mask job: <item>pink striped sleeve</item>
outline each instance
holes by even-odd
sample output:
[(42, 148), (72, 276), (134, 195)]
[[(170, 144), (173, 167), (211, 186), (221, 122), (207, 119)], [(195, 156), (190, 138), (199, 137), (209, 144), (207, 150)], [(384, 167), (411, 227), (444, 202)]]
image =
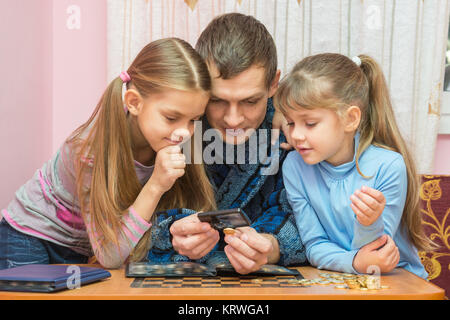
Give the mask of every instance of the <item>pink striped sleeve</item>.
[[(98, 234), (91, 227), (89, 222), (86, 222), (88, 232), (93, 250), (97, 258), (101, 265), (107, 268), (119, 268), (126, 260), (131, 252), (145, 233), (150, 229), (151, 224), (142, 219), (131, 207), (126, 215), (125, 213), (122, 219), (123, 224), (119, 238), (119, 248), (113, 248), (114, 244), (98, 246), (96, 245), (96, 241), (91, 241), (94, 239), (98, 239)], [(109, 248), (109, 255), (105, 254)]]

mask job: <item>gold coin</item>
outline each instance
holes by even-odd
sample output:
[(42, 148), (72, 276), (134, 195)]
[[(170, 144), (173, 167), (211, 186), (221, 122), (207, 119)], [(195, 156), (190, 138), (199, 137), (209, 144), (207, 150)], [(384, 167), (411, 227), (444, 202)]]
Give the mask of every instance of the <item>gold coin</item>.
[(349, 288), (345, 285), (336, 285), (335, 288), (338, 289), (347, 289)]
[(371, 276), (367, 276), (366, 279), (366, 287), (369, 289), (380, 289), (380, 279), (379, 277)]
[(361, 288), (361, 286), (359, 282), (351, 280), (346, 280), (345, 282), (347, 286), (351, 289), (357, 289)]
[(235, 230), (231, 228), (224, 228), (223, 231), (226, 235), (231, 235), (235, 234)]
[(299, 282), (297, 283), (305, 285), (309, 285), (311, 284), (310, 280), (306, 279), (302, 279), (297, 281)]

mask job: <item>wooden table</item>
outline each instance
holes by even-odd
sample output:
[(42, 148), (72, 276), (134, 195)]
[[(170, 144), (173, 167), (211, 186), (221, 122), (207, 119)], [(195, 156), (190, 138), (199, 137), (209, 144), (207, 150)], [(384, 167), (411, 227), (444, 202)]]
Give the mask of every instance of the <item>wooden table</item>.
[[(378, 299), (388, 300), (403, 299), (437, 300), (444, 299), (444, 290), (403, 269), (399, 268), (381, 277), (381, 284), (390, 287), (386, 289), (361, 291), (356, 289), (336, 289), (334, 285), (315, 285), (307, 287), (294, 286), (280, 288), (276, 287), (268, 288), (255, 287), (223, 288), (136, 288), (130, 287), (135, 278), (126, 278), (124, 269), (110, 270), (112, 277), (101, 281), (83, 286), (79, 289), (69, 290), (53, 293), (32, 293), (0, 291), (0, 300), (14, 300), (18, 299), (27, 300), (31, 299), (54, 300), (179, 300), (299, 300), (303, 299), (314, 300), (318, 299), (345, 300), (353, 299), (357, 300)], [(328, 271), (306, 266), (297, 268), (306, 279), (319, 278), (319, 273)]]

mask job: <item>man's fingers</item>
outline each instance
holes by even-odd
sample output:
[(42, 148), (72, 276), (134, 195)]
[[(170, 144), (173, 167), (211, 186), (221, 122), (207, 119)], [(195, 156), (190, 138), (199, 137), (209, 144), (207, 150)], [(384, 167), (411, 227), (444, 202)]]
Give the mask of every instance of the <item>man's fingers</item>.
[(237, 260), (234, 256), (235, 251), (234, 250), (231, 246), (227, 245), (228, 246), (225, 246), (224, 250), (226, 254), (228, 259), (236, 271), (237, 272), (241, 274), (245, 274), (245, 270), (242, 266)]
[(260, 268), (257, 261), (254, 261), (246, 257), (240, 252), (236, 250), (232, 247), (228, 245), (228, 252), (230, 255), (233, 261), (230, 260), (234, 267), (235, 263), (239, 268), (239, 270), (235, 268), (240, 274), (246, 274), (254, 271)]
[(291, 144), (286, 143), (282, 143), (281, 142), (280, 147), (285, 150), (290, 150), (294, 148), (290, 145)]
[(227, 235), (224, 239), (227, 244), (231, 246), (235, 251), (239, 252), (250, 259), (254, 261), (261, 259), (261, 253), (257, 251), (250, 247), (247, 243), (243, 241), (239, 238), (235, 236), (231, 236)]
[(174, 236), (172, 241), (173, 245), (179, 249), (181, 249), (184, 251), (191, 251), (195, 248), (207, 241), (210, 236), (210, 234), (206, 233), (200, 233), (202, 234), (198, 234), (186, 236), (179, 236), (181, 235)]
[(271, 132), (271, 145), (274, 145), (279, 138), (280, 134), (280, 127), (275, 127), (275, 125), (274, 124), (273, 129)]
[(240, 241), (241, 240), (247, 245), (251, 248), (259, 252), (259, 253), (268, 254), (272, 249), (272, 245), (270, 241), (266, 238), (258, 233), (255, 229), (251, 228), (239, 228), (237, 229), (241, 229), (242, 233), (239, 237)]
[[(199, 234), (207, 232), (212, 229), (212, 228), (209, 223), (205, 222), (186, 221), (182, 223), (175, 223), (171, 225), (170, 232), (174, 235), (180, 235), (184, 236), (196, 234)], [(179, 222), (182, 220), (178, 221)]]
[[(202, 240), (203, 239), (196, 239), (199, 241), (196, 243), (194, 242), (190, 244), (193, 245), (193, 249), (191, 246), (191, 249), (186, 251), (187, 254), (190, 259), (199, 259), (201, 258), (210, 252), (219, 240), (219, 236), (217, 232), (215, 233), (217, 234), (209, 234), (209, 232), (208, 231), (206, 239)], [(191, 238), (196, 236), (194, 236), (189, 237), (188, 235), (187, 239)]]

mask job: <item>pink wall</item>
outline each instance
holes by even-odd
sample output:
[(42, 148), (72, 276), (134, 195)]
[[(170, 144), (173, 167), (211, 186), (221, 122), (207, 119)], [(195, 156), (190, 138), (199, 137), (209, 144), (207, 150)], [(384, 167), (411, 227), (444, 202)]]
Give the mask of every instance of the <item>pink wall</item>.
[[(0, 86), (0, 160), (0, 208), (4, 208), (13, 196), (18, 187), (28, 180), (37, 168), (49, 159), (68, 135), (88, 118), (106, 86), (106, 0), (14, 0), (1, 5), (0, 22), (1, 37), (0, 60), (3, 77), (7, 76), (8, 81), (3, 80)], [(450, 174), (450, 135), (438, 137), (434, 172), (440, 174)], [(72, 5), (77, 5), (80, 10), (80, 29), (69, 29), (67, 23), (71, 16), (66, 10)]]
[[(69, 134), (88, 119), (98, 102), (106, 86), (106, 1), (93, 0), (53, 0), (53, 120), (53, 138), (52, 145), (54, 153)], [(75, 4), (79, 9), (79, 15), (70, 8)], [(74, 28), (79, 20), (79, 29)]]
[[(42, 164), (50, 158), (67, 136), (87, 119), (95, 107), (106, 85), (106, 1), (96, 0), (23, 0), (5, 1), (1, 0), (0, 25), (1, 38), (0, 57), (0, 66), (3, 78), (0, 87), (0, 178), (0, 209), (5, 207), (12, 198), (16, 190), (27, 181)], [(80, 29), (70, 29), (72, 13), (67, 11), (72, 4), (80, 8)]]
[(51, 20), (52, 0), (42, 0), (40, 1), (10, 1), (1, 5), (0, 22), (0, 68), (2, 75), (0, 90), (0, 157), (1, 161), (0, 170), (0, 208), (4, 207), (13, 196), (16, 189), (32, 176), (35, 170), (47, 160), (52, 151), (52, 71), (54, 66), (52, 62), (52, 25)]

